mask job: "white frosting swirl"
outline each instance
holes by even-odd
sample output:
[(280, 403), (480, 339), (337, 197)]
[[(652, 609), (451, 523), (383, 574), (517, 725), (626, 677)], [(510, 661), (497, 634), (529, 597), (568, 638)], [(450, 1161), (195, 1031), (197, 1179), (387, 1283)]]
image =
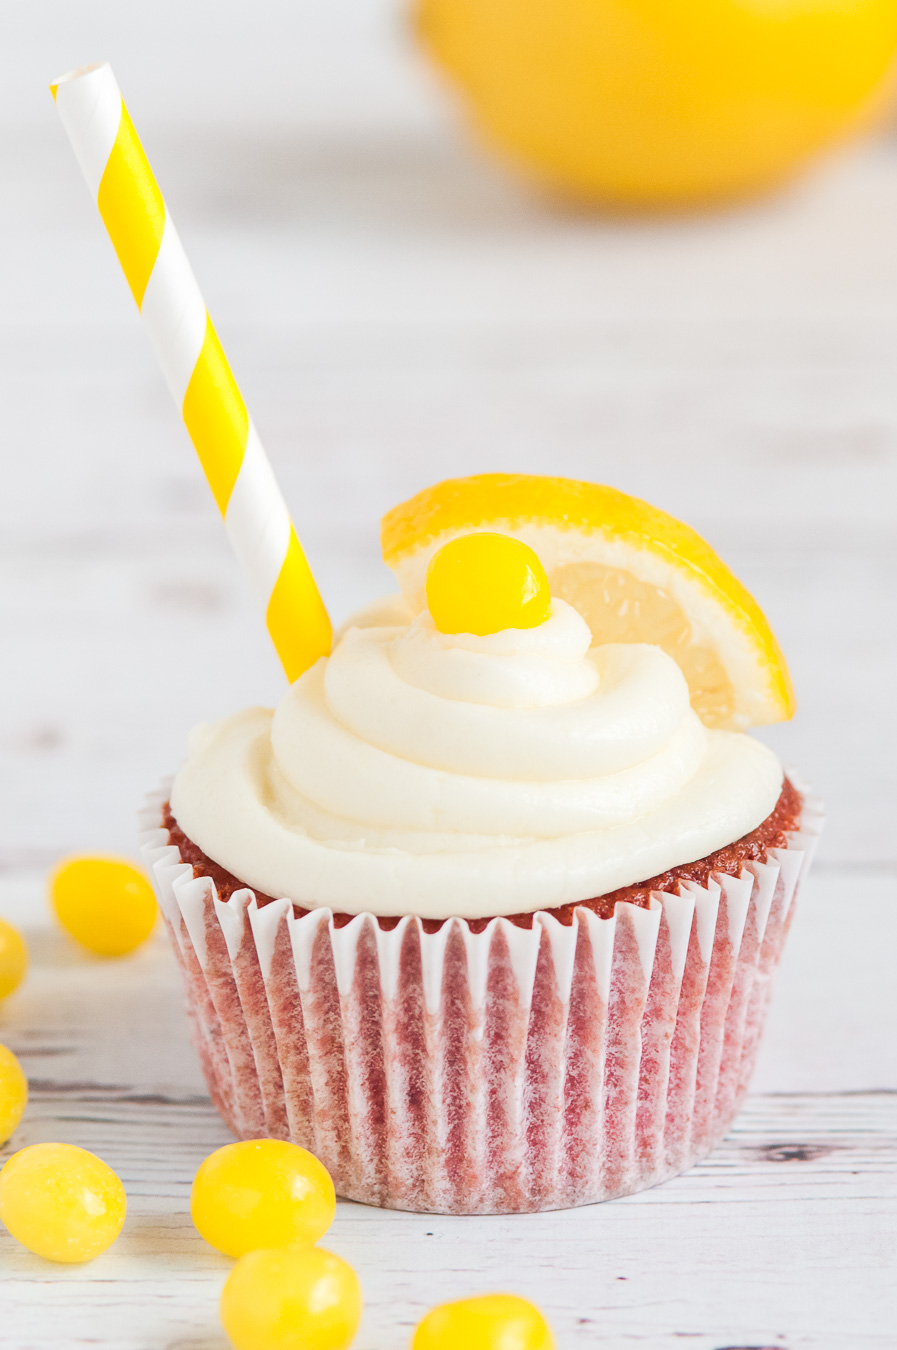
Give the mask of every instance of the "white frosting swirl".
[(188, 759), (172, 786), (172, 810), (181, 828), (208, 856), (261, 892), (339, 911), (469, 918), (536, 910), (596, 896), (708, 854), (755, 828), (773, 809), (782, 785), (782, 770), (771, 751), (745, 735), (707, 731), (690, 707), (686, 680), (673, 660), (653, 645), (611, 645), (591, 649), (589, 627), (567, 603), (555, 598), (550, 618), (537, 628), (489, 635), (441, 634), (425, 612), (406, 626), (348, 628), (329, 659), (320, 661), (293, 685), (276, 710), (251, 709), (193, 733)]

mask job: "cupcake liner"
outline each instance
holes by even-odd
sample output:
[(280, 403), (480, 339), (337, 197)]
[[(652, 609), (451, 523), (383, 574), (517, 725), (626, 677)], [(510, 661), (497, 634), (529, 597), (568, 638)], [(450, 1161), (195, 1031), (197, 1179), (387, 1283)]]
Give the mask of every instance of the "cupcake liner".
[(458, 918), (427, 934), (416, 917), (404, 917), (388, 932), (365, 913), (338, 928), (327, 908), (298, 917), (287, 899), (260, 906), (247, 888), (220, 902), (211, 878), (195, 876), (159, 823), (166, 792), (148, 800), (141, 845), (184, 977), (192, 1033), (215, 1106), (238, 1136), (290, 1138), (317, 1154), (345, 1198), (404, 1210), (464, 1214), (538, 1211), (599, 1201), (640, 1190), (684, 1170), (711, 1150), (728, 1129), (749, 1082), (796, 891), (815, 847), (822, 821), (820, 804), (805, 795), (802, 817), (786, 848), (770, 850), (767, 863), (748, 862), (737, 877), (715, 874), (706, 887), (683, 884), (678, 893), (654, 892), (647, 909), (621, 902), (607, 920), (579, 907), (569, 928), (539, 912), (528, 930), (497, 917), (476, 935)]

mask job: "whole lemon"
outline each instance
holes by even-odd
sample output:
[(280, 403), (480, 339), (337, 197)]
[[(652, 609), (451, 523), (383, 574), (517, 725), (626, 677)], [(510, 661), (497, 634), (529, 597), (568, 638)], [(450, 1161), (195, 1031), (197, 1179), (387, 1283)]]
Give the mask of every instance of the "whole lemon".
[(624, 207), (661, 207), (717, 201), (746, 194), (784, 178), (815, 152), (871, 121), (887, 103), (897, 39), (896, 0), (417, 0), (418, 29), (425, 44), (468, 98), (478, 132), (536, 179), (579, 198)]

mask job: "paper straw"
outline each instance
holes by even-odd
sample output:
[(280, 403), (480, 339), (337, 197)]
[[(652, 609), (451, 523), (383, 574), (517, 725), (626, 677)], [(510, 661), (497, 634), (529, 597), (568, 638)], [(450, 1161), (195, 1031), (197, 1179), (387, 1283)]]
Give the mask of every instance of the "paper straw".
[(330, 650), (332, 634), (329, 619), (260, 440), (235, 381), (182, 246), (108, 63), (73, 71), (50, 86), (58, 110), (152, 340), (159, 361), (224, 520), (225, 529), (264, 610), (268, 630), (290, 682)]

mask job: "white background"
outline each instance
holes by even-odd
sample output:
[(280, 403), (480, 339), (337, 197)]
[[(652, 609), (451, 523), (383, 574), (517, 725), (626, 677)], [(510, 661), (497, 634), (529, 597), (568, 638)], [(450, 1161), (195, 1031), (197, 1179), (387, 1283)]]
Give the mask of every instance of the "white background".
[[(414, 51), (403, 7), (392, 0), (130, 4), (56, 0), (5, 8), (0, 96), (0, 392), (4, 428), (0, 531), (0, 910), (35, 929), (35, 976), (0, 1012), (0, 1037), (24, 1055), (36, 1102), (15, 1144), (59, 1136), (99, 1149), (126, 1177), (135, 1217), (113, 1256), (65, 1276), (0, 1242), (10, 1345), (218, 1346), (213, 1301), (225, 1268), (192, 1237), (184, 1205), (192, 1167), (224, 1135), (206, 1102), (184, 1035), (172, 967), (161, 939), (128, 966), (95, 968), (43, 931), (42, 874), (65, 851), (134, 852), (134, 814), (143, 793), (177, 766), (189, 727), (247, 703), (276, 701), (282, 678), (45, 87), (67, 68), (102, 58), (111, 60), (335, 619), (390, 585), (378, 556), (378, 517), (393, 503), (443, 476), (495, 469), (561, 473), (613, 483), (682, 516), (709, 538), (763, 604), (789, 657), (801, 705), (793, 724), (763, 734), (826, 798), (830, 815), (815, 874), (796, 922), (751, 1103), (731, 1141), (705, 1167), (649, 1196), (575, 1214), (520, 1220), (420, 1220), (344, 1206), (330, 1242), (360, 1267), (370, 1309), (358, 1350), (405, 1345), (410, 1324), (437, 1298), (497, 1286), (536, 1292), (555, 1321), (561, 1346), (892, 1347), (897, 1341), (894, 1289), (895, 977), (895, 502), (897, 491), (897, 142), (887, 137), (833, 161), (778, 198), (714, 216), (663, 222), (604, 222), (563, 210), (526, 189), (470, 143), (450, 98)], [(445, 1239), (436, 1256), (420, 1233)]]

